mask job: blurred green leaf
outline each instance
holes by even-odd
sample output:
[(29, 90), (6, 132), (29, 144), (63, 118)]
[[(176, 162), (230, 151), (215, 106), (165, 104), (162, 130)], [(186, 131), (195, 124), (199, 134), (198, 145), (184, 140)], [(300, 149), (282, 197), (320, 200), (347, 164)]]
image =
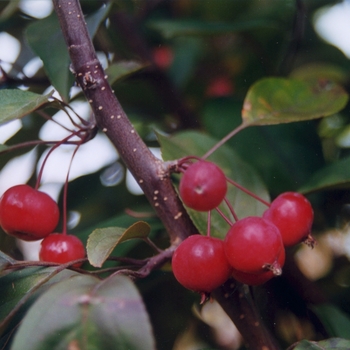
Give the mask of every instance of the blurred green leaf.
[(109, 84), (113, 85), (116, 81), (124, 78), (131, 74), (140, 70), (146, 67), (147, 65), (139, 62), (133, 61), (123, 61), (115, 63), (114, 63), (109, 66), (105, 71), (108, 76), (108, 80)]
[(316, 85), (307, 83), (303, 81), (280, 78), (264, 78), (252, 85), (248, 92), (244, 101), (242, 113), (242, 120), (244, 125), (268, 125), (301, 121), (314, 119), (331, 115), (343, 109), (348, 101), (348, 96), (342, 87), (331, 82), (325, 82), (321, 81)]
[(76, 273), (74, 271), (66, 270), (61, 271), (60, 267), (51, 267), (47, 268), (39, 267), (28, 267), (15, 271), (10, 271), (5, 275), (0, 278), (0, 295), (2, 296), (0, 299), (0, 332), (2, 333), (8, 323), (16, 314), (23, 305), (30, 300), (41, 287), (49, 282), (49, 284), (54, 283), (61, 279), (67, 278)]
[(95, 349), (113, 350), (117, 349), (140, 350), (154, 350), (155, 346), (150, 323), (142, 300), (133, 283), (126, 276), (115, 276), (102, 281), (90, 276), (78, 275), (59, 283), (49, 290), (37, 300), (26, 315), (14, 339), (11, 350), (39, 350), (78, 349), (82, 350)]
[(313, 305), (312, 309), (316, 314), (319, 318), (324, 326), (329, 336), (350, 339), (350, 316), (342, 311), (334, 305), (330, 304), (322, 304), (318, 305)]
[(148, 237), (151, 229), (148, 223), (139, 221), (135, 223), (127, 229), (116, 227), (112, 227), (97, 229), (92, 232), (88, 239), (87, 246), (87, 253), (90, 264), (95, 267), (101, 267), (117, 245), (128, 240), (137, 238), (140, 239)]
[(237, 32), (246, 31), (258, 28), (277, 28), (277, 24), (275, 22), (264, 20), (256, 20), (240, 22), (236, 21), (234, 23), (224, 22), (212, 22), (193, 19), (185, 20), (187, 19), (181, 19), (179, 20), (176, 19), (172, 20), (154, 20), (148, 23), (149, 27), (160, 32), (167, 39), (177, 36), (209, 35), (226, 33), (231, 32)]
[[(26, 33), (26, 37), (30, 46), (35, 53), (40, 57), (44, 64), (44, 68), (47, 75), (52, 84), (66, 102), (69, 100), (69, 93), (74, 81), (74, 77), (69, 69), (70, 60), (66, 44), (61, 31), (59, 22), (56, 14), (55, 13), (41, 20), (34, 22), (27, 27)], [(110, 8), (111, 4), (107, 6), (103, 6), (96, 12), (86, 18), (89, 33), (92, 38), (95, 34), (99, 25), (106, 15)]]
[(318, 63), (313, 63), (309, 64), (306, 64), (299, 67), (292, 71), (289, 78), (307, 81), (315, 83), (319, 80), (324, 79), (322, 80), (327, 80), (342, 84), (346, 83), (348, 74), (347, 71), (340, 67), (332, 64)]
[(337, 338), (331, 338), (329, 339), (317, 342), (304, 340), (300, 341), (295, 347), (292, 348), (295, 350), (329, 350), (333, 349), (344, 350), (348, 350), (350, 347), (350, 341), (345, 339)]
[[(259, 172), (273, 197), (285, 191), (296, 190), (304, 183), (309, 180), (312, 175), (324, 165), (321, 144), (313, 123), (309, 121), (267, 126), (256, 126), (245, 128), (228, 141), (227, 145), (236, 151), (242, 159), (250, 164)], [(205, 104), (202, 112), (205, 129), (215, 138), (220, 139), (227, 135), (229, 131), (237, 127), (241, 122), (241, 102), (230, 98), (210, 100)]]
[(350, 183), (350, 157), (346, 157), (338, 161), (336, 161), (326, 166), (318, 171), (310, 178), (308, 182), (303, 185), (299, 190), (303, 193), (307, 193), (334, 188), (348, 188)]
[[(260, 178), (251, 166), (241, 160), (232, 149), (226, 146), (222, 146), (213, 154), (207, 159), (219, 165), (225, 173), (227, 177), (232, 179), (242, 186), (248, 189), (256, 195), (269, 202), (269, 195), (263, 183)], [(158, 139), (160, 143), (163, 159), (168, 160), (177, 159), (186, 156), (192, 155), (201, 156), (218, 141), (205, 134), (192, 131), (186, 131), (170, 137), (166, 137), (159, 134)], [(266, 210), (266, 206), (257, 200), (233, 186), (233, 184), (228, 186), (227, 198), (232, 205), (238, 217), (242, 218), (247, 216), (260, 215)], [(214, 210), (211, 219), (211, 234), (217, 237), (224, 238), (229, 227), (222, 217)], [(200, 212), (186, 208), (189, 214), (200, 233), (205, 234), (207, 230), (207, 213)], [(222, 204), (219, 208), (232, 220), (234, 220), (226, 205)]]
[[(17, 89), (4, 89), (0, 91), (0, 108), (1, 112), (0, 119), (0, 124), (8, 122), (15, 119), (21, 118), (38, 109), (45, 104), (49, 102), (49, 98), (52, 94), (52, 92), (46, 95), (40, 95), (29, 91), (25, 91)], [(0, 151), (6, 146), (1, 145)]]

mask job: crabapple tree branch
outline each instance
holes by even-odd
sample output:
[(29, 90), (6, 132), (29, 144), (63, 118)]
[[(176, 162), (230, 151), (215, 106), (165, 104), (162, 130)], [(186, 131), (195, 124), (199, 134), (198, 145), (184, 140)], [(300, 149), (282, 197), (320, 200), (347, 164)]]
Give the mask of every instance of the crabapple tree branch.
[[(170, 236), (172, 245), (169, 251), (189, 235), (198, 232), (194, 226), (176, 193), (169, 176), (169, 163), (164, 162), (154, 156), (144, 143), (132, 125), (107, 81), (102, 66), (98, 60), (91, 40), (89, 36), (84, 18), (78, 0), (53, 0), (54, 5), (69, 52), (72, 63), (71, 67), (77, 82), (81, 87), (95, 115), (97, 126), (107, 135), (118, 151), (120, 156), (139, 184), (161, 220)], [(245, 339), (251, 349), (277, 350), (270, 339), (264, 339), (270, 337), (264, 332), (264, 328), (259, 322), (258, 326), (245, 322), (241, 322), (239, 317), (232, 317), (234, 312), (231, 303), (221, 303), (230, 317), (231, 317), (242, 334), (251, 335)], [(163, 254), (159, 254), (159, 259), (152, 259), (139, 273), (147, 275), (149, 270), (159, 266), (164, 260)], [(220, 302), (227, 300), (221, 289), (214, 292)], [(245, 317), (261, 322), (248, 308), (245, 313)], [(262, 343), (268, 345), (263, 348), (259, 347)], [(265, 338), (257, 342), (260, 337)]]
[(182, 240), (189, 235), (197, 232), (181, 203), (172, 185), (171, 180), (168, 175), (166, 164), (154, 156), (142, 140), (132, 125), (107, 81), (104, 71), (97, 57), (91, 40), (88, 33), (86, 25), (80, 6), (79, 1), (75, 0), (70, 1), (54, 0), (54, 4), (68, 48), (71, 61), (71, 68), (88, 101), (94, 113), (98, 127), (107, 135), (118, 151), (120, 156), (137, 181), (165, 226), (173, 242)]

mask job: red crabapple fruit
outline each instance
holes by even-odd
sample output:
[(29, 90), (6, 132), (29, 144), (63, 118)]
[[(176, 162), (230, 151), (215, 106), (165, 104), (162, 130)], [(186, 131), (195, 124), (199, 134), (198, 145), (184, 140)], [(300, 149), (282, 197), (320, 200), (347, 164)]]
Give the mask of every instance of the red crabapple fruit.
[(225, 238), (224, 245), (227, 258), (233, 269), (248, 273), (260, 273), (270, 269), (276, 275), (281, 274), (281, 267), (279, 266), (278, 259), (283, 252), (284, 248), (281, 236), (277, 227), (270, 222), (260, 217), (251, 216), (239, 220), (231, 226)]
[(306, 240), (311, 246), (315, 243), (313, 238), (310, 235), (314, 215), (312, 207), (309, 201), (301, 194), (294, 192), (286, 192), (281, 194), (272, 202), (270, 207), (264, 212), (263, 217), (277, 226), (281, 234), (283, 242), (286, 247), (294, 245)]
[(59, 219), (59, 209), (56, 202), (47, 194), (34, 189), (28, 185), (24, 184), (11, 187), (3, 194), (0, 200), (0, 225), (7, 234), (28, 241), (32, 241), (42, 239), (51, 233), (57, 226)]
[[(83, 244), (79, 238), (73, 235), (69, 235), (56, 233), (53, 233), (48, 236), (42, 241), (39, 253), (39, 257), (40, 261), (59, 263), (61, 264), (76, 260), (81, 259), (85, 257), (85, 249)], [(75, 267), (80, 267), (83, 263), (79, 263), (72, 265)]]
[(186, 288), (201, 293), (209, 293), (224, 283), (231, 276), (231, 268), (227, 260), (224, 250), (224, 242), (217, 238), (195, 234), (187, 238), (179, 245), (174, 254), (172, 260), (172, 267), (174, 275), (178, 282)]
[(217, 207), (221, 203), (225, 196), (227, 191), (227, 184), (225, 175), (221, 169), (218, 166), (211, 162), (200, 160), (190, 165), (185, 171), (181, 179), (179, 189), (180, 195), (185, 205), (192, 209), (199, 211), (209, 211)]

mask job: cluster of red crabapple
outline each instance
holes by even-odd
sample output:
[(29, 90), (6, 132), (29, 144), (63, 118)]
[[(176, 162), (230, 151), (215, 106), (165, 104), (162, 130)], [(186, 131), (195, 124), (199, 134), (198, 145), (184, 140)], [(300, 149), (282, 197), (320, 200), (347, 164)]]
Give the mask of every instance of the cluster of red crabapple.
[[(180, 284), (191, 290), (207, 295), (231, 277), (242, 283), (249, 285), (260, 285), (281, 274), (285, 259), (285, 247), (293, 246), (303, 241), (312, 246), (315, 242), (310, 233), (314, 215), (310, 202), (301, 194), (294, 192), (286, 192), (281, 194), (269, 204), (265, 202), (268, 207), (261, 217), (251, 216), (239, 219), (232, 213), (236, 221), (232, 224), (223, 240), (210, 236), (210, 230), (206, 236), (198, 234), (193, 234), (183, 241), (175, 251), (172, 260), (173, 273)], [(186, 206), (192, 209), (204, 212), (216, 209), (224, 200), (226, 203), (227, 182), (235, 184), (232, 180), (228, 179), (220, 168), (214, 163), (199, 159), (193, 163), (188, 163), (187, 159), (180, 166), (180, 170), (183, 174), (179, 186), (180, 197)]]
[[(0, 197), (0, 225), (5, 233), (11, 236), (27, 241), (33, 241), (42, 240), (39, 253), (39, 261), (57, 263), (62, 264), (85, 258), (86, 253), (82, 241), (77, 237), (66, 233), (66, 218), (67, 214), (66, 203), (67, 199), (66, 197), (69, 173), (68, 169), (66, 181), (64, 188), (63, 209), (63, 229), (62, 233), (54, 232), (59, 222), (60, 212), (57, 203), (47, 194), (38, 190), (43, 170), (48, 157), (54, 149), (65, 143), (75, 144), (76, 146), (72, 159), (80, 146), (92, 138), (96, 130), (92, 125), (82, 119), (78, 116), (82, 124), (78, 124), (72, 121), (73, 125), (79, 129), (72, 130), (64, 128), (72, 133), (61, 141), (53, 141), (54, 145), (47, 155), (41, 167), (35, 188), (33, 188), (26, 184), (22, 184), (11, 187)], [(83, 263), (77, 262), (72, 266), (80, 267)], [(73, 140), (74, 137), (78, 137), (78, 141)]]
[[(85, 257), (85, 249), (83, 244), (78, 237), (72, 235), (53, 233), (59, 221), (59, 209), (57, 203), (47, 194), (24, 184), (11, 187), (4, 193), (0, 199), (0, 224), (2, 228), (7, 234), (26, 241), (34, 241), (42, 239), (39, 255), (41, 261), (57, 263), (66, 263), (76, 260), (81, 259)], [(75, 267), (79, 267), (82, 264), (76, 264)]]

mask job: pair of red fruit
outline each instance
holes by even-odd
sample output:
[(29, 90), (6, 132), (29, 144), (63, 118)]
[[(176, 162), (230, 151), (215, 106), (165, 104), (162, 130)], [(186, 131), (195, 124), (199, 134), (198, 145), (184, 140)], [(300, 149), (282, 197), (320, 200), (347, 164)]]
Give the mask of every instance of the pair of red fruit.
[[(80, 239), (72, 235), (53, 233), (59, 221), (59, 209), (56, 202), (50, 196), (27, 185), (24, 184), (11, 187), (4, 193), (0, 199), (0, 224), (3, 230), (8, 234), (26, 241), (34, 241), (42, 239), (39, 257), (41, 261), (59, 263), (66, 263), (76, 260), (81, 259), (85, 257), (85, 249)], [(82, 264), (78, 264), (74, 267), (78, 267)]]
[[(202, 293), (209, 293), (221, 285), (230, 277), (242, 283), (250, 285), (260, 285), (281, 274), (285, 259), (285, 247), (289, 247), (304, 241), (312, 245), (314, 241), (310, 234), (313, 218), (313, 210), (309, 201), (301, 194), (294, 192), (286, 192), (277, 197), (270, 205), (262, 217), (252, 216), (237, 220), (230, 228), (224, 240), (212, 237), (195, 234), (184, 240), (175, 251), (172, 261), (172, 266), (175, 277), (183, 286), (191, 290)], [(200, 160), (186, 167), (179, 186), (180, 195), (185, 205), (197, 211), (209, 211), (216, 208), (224, 199), (227, 191), (227, 180), (222, 170), (212, 162)]]

